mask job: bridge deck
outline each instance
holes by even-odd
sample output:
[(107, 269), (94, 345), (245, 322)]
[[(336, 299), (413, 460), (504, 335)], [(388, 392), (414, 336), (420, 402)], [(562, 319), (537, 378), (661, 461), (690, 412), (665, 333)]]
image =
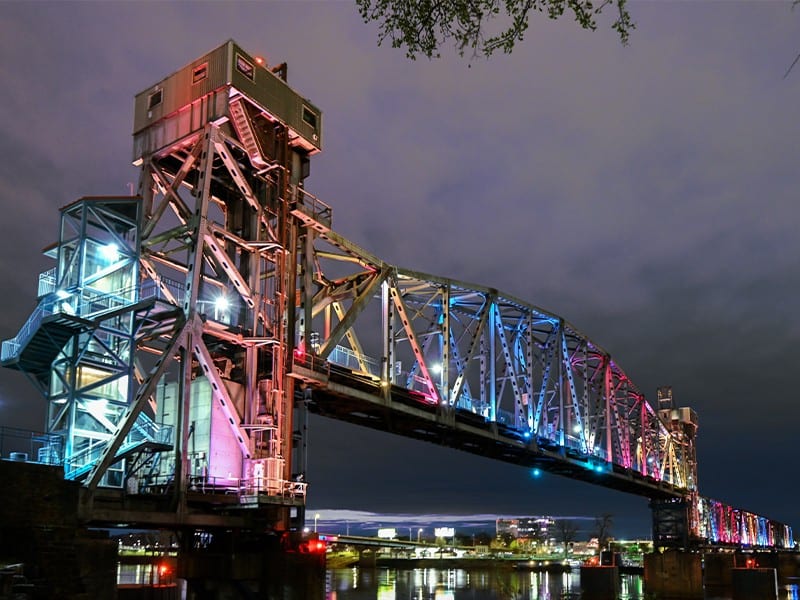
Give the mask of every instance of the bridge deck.
[(379, 383), (342, 368), (331, 368), (326, 373), (295, 364), (292, 375), (301, 380), (313, 390), (308, 405), (310, 411), (316, 414), (453, 448), (489, 458), (548, 472), (633, 494), (657, 499), (680, 498), (685, 493), (668, 484), (615, 464), (599, 463), (591, 457), (581, 455), (563, 447), (542, 447), (534, 438), (524, 439), (519, 432), (488, 421), (470, 412), (453, 409), (442, 410), (438, 407), (420, 400), (413, 392), (394, 385), (387, 389), (382, 388)]

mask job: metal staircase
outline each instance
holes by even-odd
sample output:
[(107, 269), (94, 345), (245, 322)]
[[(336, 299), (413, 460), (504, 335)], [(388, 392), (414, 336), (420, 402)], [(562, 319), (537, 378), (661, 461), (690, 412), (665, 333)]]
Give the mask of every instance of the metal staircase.
[[(156, 423), (144, 413), (140, 413), (133, 427), (128, 439), (118, 450), (115, 455), (115, 462), (137, 454), (147, 453), (152, 454), (167, 451), (172, 449), (173, 426)], [(106, 444), (98, 444), (78, 452), (67, 458), (65, 468), (65, 478), (70, 480), (81, 481), (87, 476), (100, 459)]]
[(37, 375), (45, 373), (50, 370), (53, 361), (69, 339), (76, 335), (90, 331), (94, 326), (93, 322), (64, 310), (64, 305), (60, 304), (56, 294), (44, 297), (39, 305), (29, 318), (16, 337), (2, 342), (1, 366)]
[(231, 120), (233, 124), (240, 141), (243, 145), (250, 159), (255, 166), (263, 168), (268, 166), (269, 162), (264, 159), (264, 153), (261, 147), (260, 141), (249, 116), (243, 99), (240, 97), (231, 100), (229, 105)]

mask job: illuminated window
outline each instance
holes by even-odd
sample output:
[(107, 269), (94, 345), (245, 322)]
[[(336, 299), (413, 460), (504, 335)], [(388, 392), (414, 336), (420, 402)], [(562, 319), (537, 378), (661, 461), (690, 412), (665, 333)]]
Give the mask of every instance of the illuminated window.
[(159, 89), (149, 95), (148, 102), (148, 110), (151, 110), (157, 106), (160, 105), (163, 99), (163, 90)]
[(254, 81), (254, 65), (247, 60), (238, 53), (236, 56), (236, 69), (246, 77), (252, 81)]
[(207, 62), (195, 67), (192, 72), (192, 81), (193, 85), (198, 83), (206, 79), (208, 75), (208, 63)]

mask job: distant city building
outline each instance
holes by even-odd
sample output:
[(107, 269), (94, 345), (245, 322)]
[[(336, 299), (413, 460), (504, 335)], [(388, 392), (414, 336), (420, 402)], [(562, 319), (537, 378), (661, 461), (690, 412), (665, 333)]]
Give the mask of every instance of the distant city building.
[(520, 517), (513, 519), (496, 519), (496, 535), (500, 537), (507, 534), (516, 539), (525, 539), (537, 541), (545, 541), (551, 536), (555, 522), (552, 517), (544, 516), (533, 516), (529, 517)]

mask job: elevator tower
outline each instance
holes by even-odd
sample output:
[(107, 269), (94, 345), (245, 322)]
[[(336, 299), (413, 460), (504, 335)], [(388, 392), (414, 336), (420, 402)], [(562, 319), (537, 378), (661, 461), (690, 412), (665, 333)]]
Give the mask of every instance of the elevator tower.
[(304, 403), (287, 371), (287, 358), (306, 344), (302, 290), (310, 285), (309, 257), (315, 226), (329, 227), (331, 209), (303, 190), (312, 156), (322, 148), (322, 114), (318, 108), (287, 85), (285, 64), (272, 69), (230, 40), (135, 96), (133, 163), (141, 168), (137, 196), (121, 198), (84, 198), (62, 209), (61, 236), (51, 252), (58, 266), (40, 281), (40, 306), (17, 337), (4, 343), (3, 365), (25, 371), (36, 381), (49, 404), (48, 431), (61, 434), (64, 448), (54, 448), (67, 478), (82, 481), (89, 501), (99, 488), (118, 488), (135, 495), (166, 495), (177, 514), (189, 514), (194, 500), (213, 510), (215, 497), (225, 495), (242, 499), (239, 508), (261, 509), (269, 526), (286, 530), (292, 517), (302, 522), (305, 502)]

